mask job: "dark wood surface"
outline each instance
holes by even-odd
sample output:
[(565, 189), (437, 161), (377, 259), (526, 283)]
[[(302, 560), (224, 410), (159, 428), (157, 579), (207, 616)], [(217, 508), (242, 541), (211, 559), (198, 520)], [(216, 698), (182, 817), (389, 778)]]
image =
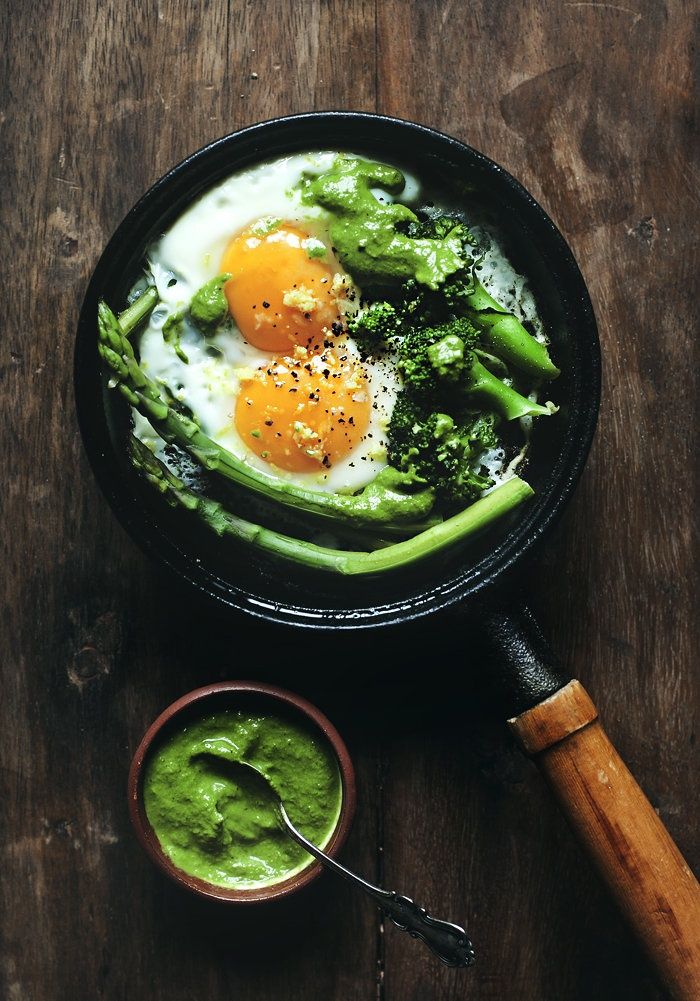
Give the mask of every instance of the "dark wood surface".
[[(531, 601), (549, 638), (597, 701), (609, 732), (691, 864), (698, 865), (697, 646), (693, 615), (697, 592), (693, 470), (697, 392), (694, 224), (698, 187), (693, 159), (692, 4), (680, 2), (370, 2), (86, 3), (50, 0), (42, 5), (4, 3), (0, 167), (3, 317), (0, 345), (3, 535), (1, 754), (3, 847), (0, 996), (15, 1001), (186, 1001), (457, 1001), (649, 1001), (663, 996), (532, 767), (511, 746), (480, 700), (472, 633), (456, 619), (377, 640), (285, 635), (245, 621), (221, 624), (174, 591), (120, 530), (94, 484), (79, 442), (70, 386), (74, 329), (86, 282), (107, 237), (143, 190), (173, 163), (209, 140), (249, 122), (293, 111), (339, 107), (390, 112), (450, 131), (505, 164), (545, 206), (572, 244), (590, 288), (600, 325), (605, 383), (598, 438), (580, 488), (559, 531), (532, 571)], [(282, 681), (321, 704), (345, 734), (357, 764), (360, 807), (345, 859), (469, 927), (480, 957), (473, 971), (449, 972), (329, 877), (286, 906), (238, 915), (192, 903), (154, 873), (129, 831), (124, 787), (130, 756), (150, 720), (173, 698), (202, 682), (236, 675)]]

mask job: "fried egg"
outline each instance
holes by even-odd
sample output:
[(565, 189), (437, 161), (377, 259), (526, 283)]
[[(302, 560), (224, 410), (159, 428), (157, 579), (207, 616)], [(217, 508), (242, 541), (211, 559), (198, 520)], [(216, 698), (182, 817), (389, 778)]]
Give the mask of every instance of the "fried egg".
[(340, 319), (337, 290), (334, 281), (334, 272), (326, 262), (310, 255), (329, 256), (325, 244), (293, 225), (283, 224), (266, 233), (259, 233), (254, 226), (245, 230), (231, 241), (222, 259), (222, 270), (233, 276), (224, 288), (231, 314), (239, 330), (247, 342), (266, 351), (287, 352), (297, 344), (315, 351), (321, 350), (335, 323)]
[[(235, 455), (271, 475), (318, 489), (353, 492), (372, 480), (387, 463), (385, 435), (401, 381), (391, 358), (363, 359), (342, 322), (358, 307), (360, 294), (334, 254), (323, 209), (302, 205), (297, 189), (304, 172), (323, 172), (333, 163), (334, 152), (290, 155), (234, 174), (198, 199), (149, 250), (149, 279), (156, 284), (161, 299), (139, 341), (141, 366), (197, 417), (204, 432)], [(232, 276), (223, 288), (231, 314), (212, 336), (204, 337), (185, 317), (180, 335), (181, 357), (162, 335), (165, 321), (188, 304), (193, 294), (206, 282), (222, 272)], [(135, 414), (135, 433), (167, 460), (162, 443), (144, 419)]]

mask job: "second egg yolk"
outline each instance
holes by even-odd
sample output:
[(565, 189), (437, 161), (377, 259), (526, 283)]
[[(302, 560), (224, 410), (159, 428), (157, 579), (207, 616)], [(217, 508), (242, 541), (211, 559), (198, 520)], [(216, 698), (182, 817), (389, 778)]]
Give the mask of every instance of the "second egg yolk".
[(370, 417), (370, 397), (365, 375), (356, 363), (340, 359), (327, 351), (306, 361), (289, 358), (276, 359), (269, 367), (258, 370), (242, 384), (236, 404), (235, 417), (236, 429), (247, 446), (263, 459), (280, 468), (291, 471), (321, 471), (347, 456), (366, 434)]
[(291, 352), (295, 343), (319, 351), (333, 324), (340, 319), (336, 293), (333, 288), (333, 273), (324, 261), (309, 255), (309, 246), (318, 246), (318, 240), (310, 244), (308, 234), (286, 223), (267, 233), (260, 233), (260, 224), (254, 225), (236, 236), (227, 247), (221, 262), (221, 270), (233, 275), (224, 289), (232, 316), (245, 339), (257, 348), (278, 353)]

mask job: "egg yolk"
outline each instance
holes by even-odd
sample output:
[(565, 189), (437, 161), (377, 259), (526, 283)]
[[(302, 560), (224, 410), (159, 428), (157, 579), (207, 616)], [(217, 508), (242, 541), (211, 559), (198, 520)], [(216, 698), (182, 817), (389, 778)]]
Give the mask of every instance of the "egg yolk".
[(262, 232), (263, 220), (238, 234), (228, 245), (221, 262), (221, 270), (233, 276), (224, 288), (232, 316), (245, 339), (260, 349), (279, 353), (288, 352), (296, 344), (320, 350), (332, 324), (340, 319), (333, 273), (322, 259), (310, 256), (309, 249), (320, 246), (318, 241), (311, 241), (307, 234), (289, 224), (284, 224), (268, 233)]
[(242, 384), (236, 404), (235, 426), (243, 441), (261, 458), (282, 469), (292, 471), (321, 471), (347, 456), (367, 433), (370, 416), (370, 397), (366, 378), (358, 364), (335, 356), (331, 351), (306, 359), (286, 358), (276, 359), (269, 367), (259, 369)]

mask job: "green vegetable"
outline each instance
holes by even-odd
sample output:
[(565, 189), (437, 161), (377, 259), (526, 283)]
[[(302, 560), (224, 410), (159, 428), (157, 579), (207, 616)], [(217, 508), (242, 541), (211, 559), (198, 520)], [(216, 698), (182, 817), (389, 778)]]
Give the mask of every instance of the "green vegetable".
[(258, 470), (238, 458), (207, 436), (195, 421), (177, 410), (165, 399), (158, 385), (145, 374), (138, 363), (132, 346), (114, 314), (103, 301), (98, 306), (99, 349), (101, 356), (114, 373), (117, 388), (133, 407), (141, 413), (164, 440), (179, 445), (201, 466), (276, 502), (330, 521), (340, 522), (362, 528), (378, 527), (383, 531), (396, 531), (405, 534), (419, 530), (421, 521), (430, 513), (434, 502), (434, 492), (409, 474), (387, 467), (358, 494), (346, 495), (310, 490), (276, 478)]
[[(414, 390), (438, 395), (441, 391), (440, 380), (448, 376), (448, 371), (445, 366), (449, 353), (448, 346), (457, 342), (461, 345), (460, 370), (465, 346), (475, 344), (478, 335), (476, 330), (468, 319), (461, 317), (436, 326), (410, 328), (400, 343), (398, 365), (406, 384)], [(434, 346), (439, 344), (443, 346), (436, 351)], [(450, 370), (449, 377), (452, 382), (453, 377)]]
[(528, 399), (507, 385), (485, 367), (467, 346), (476, 342), (478, 334), (469, 319), (462, 317), (437, 327), (413, 329), (402, 339), (399, 349), (399, 367), (403, 375), (405, 384), (414, 392), (426, 394), (437, 400), (444, 392), (457, 389), (472, 401), (480, 401), (490, 410), (495, 410), (508, 421), (527, 415), (547, 416), (553, 412), (551, 405), (542, 406)]
[(460, 227), (463, 249), (466, 257), (471, 257), (470, 250), (477, 243), (462, 221), (456, 216), (443, 213), (425, 214), (423, 218), (414, 217), (414, 220), (405, 225), (405, 230), (408, 235), (414, 238), (420, 238), (443, 239), (454, 231), (456, 227)]
[(159, 294), (156, 286), (148, 286), (120, 315), (120, 323), (124, 332), (130, 332), (138, 327), (143, 320), (148, 316), (159, 302)]
[[(412, 279), (403, 282), (398, 289), (384, 289), (390, 301), (385, 305), (391, 305), (396, 312), (403, 332), (409, 327), (417, 328), (438, 326), (453, 321), (459, 317), (466, 318), (464, 303), (465, 297), (473, 292), (475, 285), (470, 268), (465, 268), (446, 279), (436, 290), (432, 290)], [(380, 305), (379, 301), (375, 300), (367, 309)]]
[(463, 363), (465, 347), (465, 341), (457, 334), (451, 333), (427, 347), (427, 361), (438, 376), (449, 381), (453, 381), (457, 378)]
[(407, 206), (394, 202), (377, 200), (371, 189), (377, 187), (395, 195), (405, 187), (405, 177), (397, 168), (340, 154), (330, 169), (319, 175), (306, 177), (302, 185), (302, 199), (308, 204), (320, 205), (331, 213), (330, 236), (344, 266), (359, 280), (384, 283), (391, 281), (398, 282), (411, 278), (435, 290), (450, 275), (462, 268), (465, 263), (463, 248), (464, 226), (458, 222), (440, 238), (412, 237), (400, 228), (419, 219)]
[(444, 551), (487, 527), (530, 497), (535, 492), (524, 480), (514, 477), (454, 516), (410, 538), (372, 552), (345, 551), (332, 549), (290, 537), (249, 522), (230, 513), (220, 504), (192, 491), (162, 465), (143, 443), (132, 438), (133, 462), (146, 477), (171, 503), (196, 513), (218, 536), (231, 536), (260, 550), (311, 568), (346, 575), (364, 575), (396, 570)]
[(479, 471), (479, 457), (485, 450), (497, 447), (498, 438), (495, 432), (495, 418), (493, 414), (483, 415), (465, 414), (459, 422), (447, 414), (433, 411), (410, 392), (403, 391), (397, 399), (390, 424), (389, 435), (389, 459), (398, 469), (412, 469), (423, 479), (434, 486), (440, 498), (451, 505), (468, 503), (478, 497), (482, 491), (492, 485), (492, 480)]
[(385, 301), (377, 301), (363, 309), (348, 321), (348, 329), (362, 351), (368, 354), (387, 347), (402, 330), (403, 322), (401, 315), (392, 303)]
[(551, 381), (559, 375), (560, 371), (551, 360), (546, 346), (534, 338), (523, 326), (518, 319), (506, 310), (477, 282), (474, 291), (465, 295), (463, 301), (469, 316), (482, 330), (485, 343), (494, 353), (532, 377)]
[(189, 309), (191, 318), (194, 322), (205, 335), (214, 331), (219, 324), (228, 316), (228, 303), (222, 287), (233, 277), (228, 272), (215, 277), (206, 283), (196, 292), (191, 301)]
[[(466, 314), (480, 329), (484, 343), (495, 354), (532, 377), (549, 381), (561, 374), (551, 360), (546, 346), (534, 338), (514, 315), (510, 313), (492, 297), (474, 275), (472, 268), (468, 266), (447, 277), (440, 289), (444, 305), (458, 314)], [(413, 235), (431, 238), (443, 238), (445, 234), (461, 225), (462, 239), (462, 255), (470, 265), (474, 240), (460, 220), (448, 215), (437, 215), (409, 224), (406, 230)], [(436, 302), (423, 292), (413, 290), (406, 302), (414, 314), (434, 306)]]
[(471, 398), (480, 401), (487, 406), (494, 409), (508, 421), (527, 416), (549, 416), (558, 409), (551, 403), (541, 405), (525, 397), (507, 385), (485, 367), (478, 359), (474, 352), (467, 352), (464, 357), (463, 384), (466, 394)]

